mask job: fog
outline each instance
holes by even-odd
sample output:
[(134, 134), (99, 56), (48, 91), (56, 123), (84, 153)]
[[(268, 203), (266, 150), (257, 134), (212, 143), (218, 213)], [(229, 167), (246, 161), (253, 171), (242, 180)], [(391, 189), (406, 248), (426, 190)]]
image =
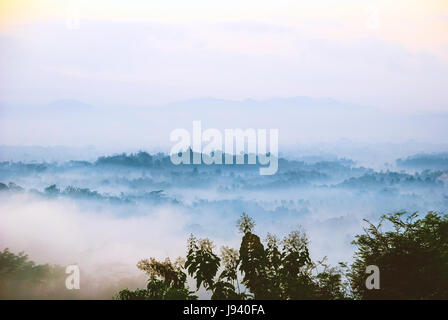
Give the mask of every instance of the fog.
[(383, 214), (399, 211), (417, 211), (421, 213), (431, 210), (446, 212), (448, 207), (448, 157), (446, 153), (416, 155), (396, 160), (387, 170), (378, 170), (362, 166), (352, 160), (337, 158), (330, 160), (316, 156), (304, 161), (279, 158), (279, 172), (271, 176), (259, 176), (257, 165), (173, 165), (167, 155), (140, 153), (103, 156), (91, 161), (64, 161), (56, 162), (4, 161), (0, 163), (0, 244), (14, 252), (25, 251), (35, 262), (62, 265), (79, 264), (84, 281), (78, 297), (111, 298), (119, 289), (141, 287), (145, 285), (145, 276), (136, 267), (138, 260), (152, 256), (158, 258), (186, 256), (186, 239), (191, 234), (212, 239), (217, 247), (226, 244), (238, 249), (241, 235), (237, 233), (236, 220), (243, 211), (256, 220), (255, 232), (264, 238), (268, 232), (282, 236), (295, 229), (303, 229), (309, 237), (311, 255), (315, 260), (327, 256), (331, 265), (341, 261), (350, 262), (355, 248), (351, 244), (355, 234), (363, 233), (364, 219), (374, 222)]
[(169, 138), (172, 131), (178, 128), (183, 128), (191, 132), (193, 120), (200, 120), (204, 129), (213, 128), (220, 130), (237, 128), (279, 129), (279, 151), (294, 149), (301, 145), (317, 145), (322, 143), (339, 144), (344, 141), (357, 144), (384, 144), (388, 143), (403, 144), (413, 141), (422, 144), (448, 144), (448, 130), (446, 125), (448, 118), (447, 113), (417, 112), (399, 113), (365, 105), (356, 105), (331, 99), (299, 97), (285, 99), (249, 100), (236, 101), (213, 99), (197, 99), (164, 105), (150, 106), (138, 108), (131, 105), (114, 108), (107, 105), (92, 105), (83, 101), (71, 100), (59, 100), (43, 104), (13, 105), (5, 104), (0, 106), (0, 144), (11, 146), (64, 146), (79, 147), (94, 146), (103, 150), (102, 154), (113, 152), (124, 152), (141, 148), (145, 150), (168, 152), (171, 145)]
[[(400, 211), (424, 213), (429, 210), (448, 212), (448, 97), (445, 84), (448, 74), (448, 53), (446, 39), (448, 9), (440, 0), (410, 3), (381, 1), (371, 6), (361, 1), (257, 1), (191, 1), (63, 1), (47, 0), (35, 5), (33, 1), (0, 2), (0, 251), (9, 248), (14, 254), (23, 251), (37, 264), (79, 265), (81, 272), (81, 291), (69, 292), (60, 278), (54, 277), (56, 292), (45, 295), (37, 288), (14, 288), (20, 298), (112, 298), (120, 289), (145, 287), (146, 276), (135, 266), (140, 259), (185, 256), (188, 235), (213, 239), (217, 249), (224, 244), (238, 249), (241, 237), (235, 223), (243, 211), (256, 220), (255, 233), (263, 239), (270, 232), (280, 237), (295, 229), (303, 229), (309, 237), (312, 259), (327, 257), (331, 265), (352, 260), (354, 235), (362, 233), (367, 220), (377, 222), (383, 214)], [(253, 129), (278, 130), (278, 172), (261, 177), (258, 165), (172, 165), (169, 155), (174, 144), (169, 135), (176, 129), (193, 130), (193, 121), (201, 121), (202, 130)]]

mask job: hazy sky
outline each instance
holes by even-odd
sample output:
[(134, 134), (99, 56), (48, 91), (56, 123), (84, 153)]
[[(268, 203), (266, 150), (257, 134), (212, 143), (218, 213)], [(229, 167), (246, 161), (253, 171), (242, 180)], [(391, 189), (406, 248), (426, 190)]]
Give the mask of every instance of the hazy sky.
[(0, 0), (0, 100), (1, 104), (45, 104), (55, 100), (68, 98), (99, 106), (147, 106), (200, 97), (235, 99), (303, 96), (325, 97), (402, 112), (415, 111), (448, 112), (447, 78), (448, 74), (448, 2), (444, 0), (401, 0), (391, 1), (329, 0), (309, 1), (287, 0), (228, 0), (224, 1), (206, 0), (121, 1), (111, 0)]

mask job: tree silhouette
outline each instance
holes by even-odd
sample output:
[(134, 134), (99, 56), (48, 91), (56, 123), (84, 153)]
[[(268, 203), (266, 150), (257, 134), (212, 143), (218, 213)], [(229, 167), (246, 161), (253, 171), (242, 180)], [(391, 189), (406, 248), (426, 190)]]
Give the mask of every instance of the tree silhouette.
[[(213, 252), (214, 244), (208, 239), (197, 239), (192, 235), (188, 240), (188, 251), (185, 263), (180, 260), (173, 264), (168, 259), (161, 263), (152, 258), (140, 261), (138, 266), (150, 276), (147, 289), (134, 291), (124, 290), (117, 295), (121, 299), (193, 299), (197, 298), (187, 289), (184, 268), (195, 281), (197, 290), (202, 286), (211, 293), (211, 299), (280, 299), (284, 300), (305, 299), (448, 299), (448, 216), (429, 212), (424, 219), (417, 219), (417, 214), (398, 213), (382, 217), (380, 223), (376, 226), (370, 223), (364, 234), (358, 235), (353, 243), (357, 246), (353, 262), (350, 266), (341, 262), (338, 267), (332, 267), (326, 263), (326, 258), (316, 262), (311, 260), (308, 246), (309, 242), (305, 233), (301, 231), (293, 231), (281, 240), (276, 235), (268, 234), (264, 242), (254, 233), (255, 221), (243, 212), (236, 226), (243, 234), (239, 250), (222, 246), (220, 257)], [(367, 289), (365, 282), (367, 278), (366, 269), (370, 265), (379, 266), (381, 286), (379, 290)], [(387, 221), (391, 226), (390, 231), (382, 231), (382, 226)]]
[(57, 265), (53, 266), (47, 264), (43, 265), (38, 265), (33, 261), (29, 260), (28, 256), (22, 252), (15, 254), (11, 252), (7, 248), (0, 252), (0, 299), (25, 299), (34, 298), (39, 295), (40, 298), (56, 298), (62, 292), (69, 294), (65, 287), (65, 271), (63, 267)]
[(149, 276), (147, 287), (146, 289), (139, 289), (132, 291), (125, 289), (120, 291), (115, 298), (121, 300), (194, 300), (198, 298), (192, 294), (186, 286), (186, 281), (187, 277), (183, 270), (183, 260), (179, 257), (173, 264), (168, 257), (162, 263), (153, 258), (148, 259), (144, 259), (138, 262), (137, 267)]
[[(351, 279), (353, 292), (356, 298), (361, 299), (448, 299), (448, 216), (429, 212), (423, 219), (418, 219), (417, 213), (408, 214), (403, 212), (382, 216), (380, 223), (376, 226), (369, 222), (369, 226), (365, 230), (365, 234), (356, 236), (354, 243), (358, 249), (349, 275)], [(377, 265), (380, 271), (380, 290), (367, 290), (365, 284), (367, 265)], [(391, 227), (390, 231), (383, 231), (383, 226), (387, 223)]]

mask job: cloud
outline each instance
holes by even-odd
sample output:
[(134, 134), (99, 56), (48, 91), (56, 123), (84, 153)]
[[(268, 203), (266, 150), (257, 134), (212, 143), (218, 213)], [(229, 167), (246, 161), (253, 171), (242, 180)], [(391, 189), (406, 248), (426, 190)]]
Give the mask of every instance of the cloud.
[(212, 96), (233, 99), (283, 97), (302, 95), (332, 98), (382, 107), (403, 112), (410, 110), (445, 110), (448, 102), (441, 84), (448, 73), (448, 67), (441, 59), (427, 52), (411, 52), (401, 45), (375, 37), (346, 39), (325, 38), (308, 33), (306, 29), (253, 22), (171, 24), (140, 22), (85, 21), (79, 30), (68, 30), (61, 22), (36, 24), (1, 38), (0, 45), (6, 49), (2, 54), (2, 85), (0, 89), (4, 103), (47, 103), (53, 100), (71, 98), (102, 106), (156, 105), (194, 97)]
[(184, 225), (191, 220), (189, 216), (169, 208), (159, 209), (141, 216), (119, 217), (114, 212), (96, 211), (93, 203), (89, 209), (79, 207), (75, 202), (68, 200), (62, 200), (54, 201), (33, 196), (29, 194), (12, 195), (2, 195), (2, 200), (0, 206), (0, 241), (2, 249), (8, 247), (13, 252), (25, 251), (31, 259), (41, 264), (49, 263), (65, 266), (72, 264), (78, 264), (82, 273), (93, 282), (91, 286), (97, 285), (106, 279), (113, 279), (117, 281), (123, 278), (137, 277), (143, 274), (137, 269), (136, 264), (140, 259), (152, 256), (163, 259), (167, 256), (174, 257), (185, 254), (185, 246), (188, 233), (184, 229)]

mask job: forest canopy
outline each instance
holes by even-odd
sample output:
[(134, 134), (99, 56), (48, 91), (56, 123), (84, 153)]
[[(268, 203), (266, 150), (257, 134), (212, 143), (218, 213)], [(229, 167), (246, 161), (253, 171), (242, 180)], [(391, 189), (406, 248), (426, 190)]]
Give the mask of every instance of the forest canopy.
[[(377, 225), (366, 221), (365, 233), (356, 236), (352, 243), (355, 247), (354, 258), (351, 264), (341, 262), (336, 266), (330, 266), (324, 257), (318, 261), (313, 261), (310, 256), (308, 236), (301, 230), (292, 231), (282, 239), (270, 233), (263, 240), (255, 233), (256, 222), (244, 212), (236, 224), (242, 236), (239, 249), (222, 246), (218, 252), (212, 241), (206, 238), (200, 239), (191, 235), (187, 242), (187, 255), (183, 258), (159, 260), (152, 257), (140, 260), (136, 266), (148, 276), (146, 288), (134, 290), (122, 289), (112, 298), (122, 300), (195, 300), (199, 289), (205, 290), (213, 300), (279, 299), (283, 300), (312, 299), (338, 300), (345, 299), (448, 299), (448, 215), (431, 212), (422, 217), (415, 213), (400, 212), (382, 216)], [(0, 252), (0, 299), (19, 298), (23, 299), (44, 298), (78, 298), (76, 294), (64, 289), (65, 275), (63, 266), (37, 265), (23, 253), (14, 254), (7, 248)], [(367, 289), (366, 280), (369, 275), (365, 269), (370, 265), (379, 266), (379, 289)]]
[[(192, 236), (188, 239), (186, 259), (179, 258), (173, 263), (169, 258), (161, 262), (153, 258), (141, 260), (137, 266), (149, 276), (147, 288), (134, 291), (124, 289), (117, 294), (116, 299), (196, 299), (195, 292), (202, 287), (211, 294), (211, 299), (328, 299), (448, 299), (448, 216), (429, 211), (422, 219), (415, 213), (399, 212), (382, 216), (377, 226), (366, 220), (365, 234), (357, 235), (353, 243), (356, 248), (353, 264), (349, 265), (341, 262), (337, 267), (332, 267), (325, 263), (325, 257), (320, 261), (312, 261), (308, 247), (309, 241), (305, 233), (301, 231), (291, 231), (283, 240), (269, 233), (264, 241), (254, 233), (255, 221), (244, 213), (239, 218), (237, 225), (242, 236), (240, 248), (236, 249), (223, 246), (218, 255), (211, 239), (198, 239)], [(380, 289), (366, 289), (366, 268), (371, 265), (379, 266), (380, 274)], [(196, 286), (192, 290), (186, 285), (188, 275), (196, 281)]]

